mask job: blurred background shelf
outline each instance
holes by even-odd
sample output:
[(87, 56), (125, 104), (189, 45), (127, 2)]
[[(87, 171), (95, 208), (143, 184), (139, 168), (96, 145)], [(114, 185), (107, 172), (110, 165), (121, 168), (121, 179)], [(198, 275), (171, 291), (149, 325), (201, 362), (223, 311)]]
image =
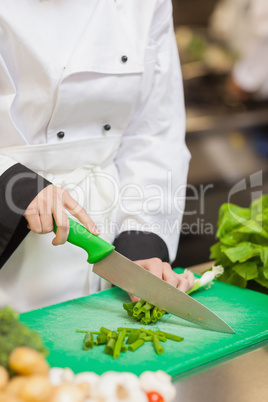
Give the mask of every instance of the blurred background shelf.
[[(189, 172), (186, 205), (177, 257), (173, 265), (184, 267), (195, 265), (209, 260), (209, 247), (216, 242), (215, 236), (217, 228), (218, 211), (221, 204), (228, 201), (246, 207), (262, 193), (268, 193), (268, 100), (258, 100), (250, 98), (238, 99), (232, 95), (228, 82), (236, 56), (213, 36), (209, 27), (209, 22), (212, 12), (219, 1), (211, 0), (204, 0), (201, 5), (199, 0), (173, 0), (174, 18), (174, 24), (181, 61), (184, 86), (186, 113), (186, 142), (192, 156)], [(233, 190), (239, 184), (238, 192)]]

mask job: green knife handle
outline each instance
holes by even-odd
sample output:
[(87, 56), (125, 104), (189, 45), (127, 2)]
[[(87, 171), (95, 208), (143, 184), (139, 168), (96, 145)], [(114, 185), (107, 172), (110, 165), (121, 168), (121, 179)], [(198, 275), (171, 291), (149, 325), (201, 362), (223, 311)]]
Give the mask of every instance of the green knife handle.
[[(101, 260), (107, 256), (113, 251), (115, 247), (97, 236), (89, 232), (84, 226), (73, 220), (69, 218), (70, 224), (70, 228), (68, 237), (67, 241), (83, 249), (88, 252), (88, 257), (87, 261), (92, 264), (97, 262)], [(56, 232), (57, 228), (55, 221), (54, 222), (54, 232)]]

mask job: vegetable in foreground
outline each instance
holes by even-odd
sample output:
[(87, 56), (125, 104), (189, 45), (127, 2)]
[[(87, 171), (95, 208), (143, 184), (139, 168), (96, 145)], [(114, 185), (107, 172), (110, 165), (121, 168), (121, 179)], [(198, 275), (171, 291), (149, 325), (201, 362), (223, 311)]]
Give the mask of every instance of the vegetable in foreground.
[(90, 371), (78, 373), (76, 376), (70, 368), (49, 368), (44, 356), (35, 350), (24, 346), (13, 349), (9, 357), (9, 365), (15, 375), (11, 379), (6, 368), (0, 365), (0, 402), (61, 402), (65, 401), (74, 402), (84, 402), (88, 401), (97, 402), (101, 401), (106, 402), (111, 401), (167, 402), (171, 402), (175, 395), (175, 388), (171, 382), (171, 377), (162, 371), (159, 370), (155, 372), (145, 371), (138, 377), (134, 374), (126, 372), (119, 373), (111, 371), (105, 372), (102, 376)]
[[(85, 402), (89, 400), (93, 402), (104, 401), (114, 401), (133, 400), (141, 402), (171, 402), (175, 395), (175, 388), (171, 382), (171, 377), (161, 370), (155, 372), (145, 371), (138, 377), (134, 374), (126, 372), (121, 373), (107, 372), (101, 375), (88, 371), (75, 375), (70, 368), (50, 368), (44, 356), (45, 352), (41, 339), (38, 334), (19, 322), (17, 314), (10, 308), (0, 309), (1, 324), (0, 328), (1, 342), (0, 356), (4, 357), (5, 367), (0, 363), (0, 402), (61, 402), (67, 400), (71, 402)], [(119, 328), (115, 331), (102, 327), (99, 332), (79, 330), (84, 336), (83, 347), (89, 350), (100, 344), (106, 345), (110, 341), (115, 344), (112, 348), (112, 354), (115, 359), (123, 352), (127, 351), (137, 340), (128, 344), (124, 343), (126, 339), (130, 338), (131, 328)], [(152, 340), (151, 331), (142, 328), (138, 333), (141, 344)], [(13, 345), (24, 339), (24, 343), (36, 341), (34, 345), (40, 347), (40, 351), (25, 345), (13, 347), (9, 339), (10, 334)], [(155, 331), (160, 341), (164, 340), (164, 335), (158, 331)], [(11, 334), (14, 329), (14, 338)]]
[(216, 264), (221, 264), (224, 268), (224, 272), (218, 279), (244, 288), (249, 285), (249, 281), (254, 282), (268, 289), (268, 195), (264, 195), (258, 199), (254, 200), (248, 208), (243, 208), (231, 203), (226, 203), (221, 206), (219, 211), (218, 226), (216, 237), (219, 241), (210, 248), (210, 258), (216, 260)]
[(47, 351), (44, 346), (41, 338), (37, 332), (31, 330), (23, 323), (19, 322), (18, 318), (18, 314), (10, 307), (6, 307), (4, 308), (0, 308), (0, 366), (7, 368), (11, 372), (8, 362), (11, 352), (16, 348), (20, 346), (24, 346), (29, 347), (38, 351), (43, 355), (47, 355)]

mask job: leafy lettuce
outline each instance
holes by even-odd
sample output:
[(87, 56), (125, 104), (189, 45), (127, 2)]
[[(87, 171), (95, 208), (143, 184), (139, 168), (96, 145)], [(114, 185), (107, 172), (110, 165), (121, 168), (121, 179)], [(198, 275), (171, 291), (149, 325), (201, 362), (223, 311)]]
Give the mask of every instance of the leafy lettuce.
[(254, 281), (268, 289), (268, 195), (264, 195), (252, 202), (249, 208), (243, 208), (234, 204), (226, 203), (219, 208), (218, 227), (216, 237), (219, 241), (210, 248), (210, 259), (216, 259), (215, 265), (222, 265), (226, 271), (217, 279), (242, 287), (246, 287), (249, 280)]

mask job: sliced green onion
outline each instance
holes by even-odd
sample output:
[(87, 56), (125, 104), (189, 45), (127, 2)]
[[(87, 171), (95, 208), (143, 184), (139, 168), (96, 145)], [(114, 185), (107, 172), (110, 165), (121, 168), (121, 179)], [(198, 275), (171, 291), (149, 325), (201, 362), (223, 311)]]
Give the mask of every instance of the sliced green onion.
[(165, 313), (165, 311), (161, 309), (158, 309), (157, 314), (157, 318), (160, 319)]
[(139, 309), (135, 311), (133, 308), (133, 318), (134, 318), (138, 319), (136, 318), (141, 314), (143, 314), (142, 309), (142, 308)]
[(157, 320), (157, 312), (158, 308), (156, 307), (154, 307), (151, 311), (151, 321), (155, 322), (152, 320)]
[(134, 351), (140, 347), (145, 343), (144, 339), (139, 339), (137, 340), (133, 343), (129, 345), (128, 350), (133, 351)]
[(142, 310), (144, 312), (149, 311), (153, 308), (155, 307), (151, 304), (147, 302), (143, 305)]
[(153, 335), (153, 343), (155, 350), (157, 354), (163, 354), (164, 352), (164, 348), (163, 348), (159, 339), (157, 335)]
[(140, 300), (137, 302), (136, 303), (133, 308), (134, 312), (138, 311), (142, 306), (146, 303), (145, 300)]
[(133, 316), (133, 319), (134, 317), (136, 321), (142, 321), (140, 320), (144, 317), (144, 313), (142, 312), (136, 317)]
[(96, 341), (97, 341), (99, 345), (104, 344), (108, 343), (107, 342), (107, 335), (103, 333), (99, 335), (98, 334)]
[(140, 330), (138, 329), (133, 329), (130, 333), (126, 342), (126, 344), (131, 344), (137, 340), (139, 338), (140, 334)]
[(127, 303), (123, 303), (123, 308), (128, 311), (127, 312), (129, 316), (130, 316), (137, 321), (141, 321), (143, 324), (147, 325), (151, 322), (155, 322), (162, 317), (165, 313), (165, 311), (159, 308), (144, 300), (141, 300), (137, 302)]
[(112, 331), (104, 327), (101, 327), (100, 330), (100, 332), (106, 334), (107, 336), (112, 334)]
[(113, 355), (113, 353), (116, 341), (114, 338), (110, 338), (110, 339), (106, 345), (105, 352), (108, 354)]
[(153, 336), (149, 336), (147, 335), (141, 338), (146, 342), (151, 341), (153, 340)]
[[(94, 345), (106, 344), (105, 351), (108, 354), (113, 356), (113, 358), (118, 358), (121, 352), (126, 352), (127, 350), (134, 351), (143, 345), (145, 342), (152, 341), (155, 350), (158, 355), (164, 353), (164, 349), (161, 343), (166, 341), (167, 339), (180, 342), (185, 338), (159, 330), (156, 331), (151, 329), (147, 330), (144, 328), (136, 329), (138, 328), (126, 328), (120, 327), (115, 331), (113, 331), (104, 327), (101, 327), (100, 331), (95, 331), (75, 330), (78, 332), (86, 333), (83, 342), (83, 348), (86, 350), (91, 350)], [(146, 324), (156, 313), (163, 314), (166, 312), (153, 306), (153, 310), (146, 309), (141, 321), (145, 321)], [(97, 334), (96, 341), (93, 340), (93, 334)], [(126, 345), (124, 342), (125, 337), (127, 337)]]
[(122, 342), (121, 351), (122, 352), (126, 352), (128, 349), (128, 347), (123, 343)]
[(156, 333), (156, 334), (161, 342), (166, 342), (167, 340), (166, 336), (164, 334), (160, 333)]
[(92, 332), (88, 332), (85, 336), (83, 342), (83, 347), (85, 350), (89, 350), (92, 349), (93, 345), (93, 334)]
[(184, 340), (184, 338), (176, 335), (161, 331), (157, 331), (158, 334), (163, 334), (167, 339), (172, 340), (178, 342), (180, 342)]
[(124, 339), (126, 335), (126, 330), (123, 330), (122, 332), (121, 330), (117, 338), (114, 349), (113, 354), (113, 358), (118, 358), (120, 355), (121, 350)]
[(147, 324), (151, 322), (151, 317), (150, 310), (146, 310), (145, 313), (145, 317), (144, 317), (147, 322)]
[(123, 303), (123, 308), (126, 310), (133, 310), (134, 306), (135, 306), (136, 302), (131, 302), (127, 303)]
[(121, 331), (125, 329), (127, 332), (128, 333), (132, 331), (133, 329), (134, 328), (120, 327), (116, 329), (119, 331)]

